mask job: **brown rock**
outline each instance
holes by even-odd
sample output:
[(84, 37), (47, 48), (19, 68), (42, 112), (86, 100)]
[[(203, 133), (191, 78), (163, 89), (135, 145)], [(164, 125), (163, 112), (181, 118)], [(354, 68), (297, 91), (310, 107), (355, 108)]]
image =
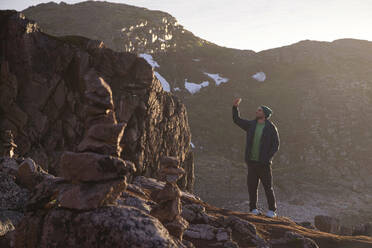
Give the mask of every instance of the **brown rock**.
[(177, 216), (174, 220), (165, 224), (165, 226), (168, 230), (170, 234), (179, 239), (182, 241), (184, 231), (188, 228), (189, 224), (187, 221), (180, 216)]
[(159, 191), (155, 194), (154, 198), (158, 205), (152, 209), (151, 214), (157, 218), (163, 223), (172, 222), (176, 217), (181, 215), (182, 210), (181, 209), (181, 203), (180, 199), (181, 197), (181, 192), (177, 185), (171, 183), (167, 183), (163, 189)]
[(78, 145), (78, 151), (83, 152), (89, 151), (109, 155), (115, 155), (120, 156), (121, 151), (120, 142), (122, 138), (126, 124), (124, 123), (115, 124), (111, 123), (107, 123), (103, 124), (96, 124), (90, 127), (86, 133), (84, 138), (82, 142)]
[(133, 163), (129, 161), (125, 161), (117, 157), (88, 152), (80, 153), (68, 152), (64, 152), (61, 158), (60, 167), (60, 175), (67, 180), (85, 182), (97, 182), (110, 179), (115, 179), (127, 174), (128, 173), (133, 173), (136, 171), (135, 167)]
[(46, 209), (57, 205), (56, 199), (59, 193), (59, 192), (63, 191), (66, 187), (69, 187), (69, 185), (63, 178), (57, 177), (48, 178), (50, 177), (46, 178), (40, 183), (36, 185), (30, 198), (27, 203), (26, 208), (28, 211), (32, 211), (42, 209)]
[(124, 179), (116, 180), (111, 181), (103, 183), (88, 184), (86, 183), (67, 186), (63, 191), (59, 192), (57, 199), (60, 206), (66, 208), (70, 209), (85, 210), (94, 209), (110, 204), (114, 203), (115, 201), (126, 188), (127, 184), (124, 176)]
[(126, 127), (126, 123), (110, 124), (105, 123), (103, 124), (97, 124), (90, 127), (85, 135), (94, 139), (112, 144), (117, 145), (119, 145), (123, 135), (125, 127)]
[(162, 167), (162, 168), (169, 167), (173, 167), (178, 168), (179, 166), (179, 161), (176, 157), (168, 156), (163, 156), (160, 161), (160, 163)]
[(79, 145), (77, 150), (80, 152), (93, 152), (101, 154), (117, 156), (120, 156), (122, 150), (121, 147), (113, 144), (106, 143), (92, 139), (88, 137), (89, 138), (84, 138), (84, 139)]
[(114, 109), (114, 105), (112, 97), (112, 92), (110, 87), (105, 81), (102, 77), (98, 76), (98, 75), (92, 68), (84, 77), (85, 84), (86, 88), (85, 93), (85, 97), (88, 101), (88, 105), (92, 105), (100, 107), (103, 109)]
[(177, 185), (173, 183), (166, 183), (163, 189), (157, 192), (154, 197), (155, 201), (158, 202), (166, 201), (174, 199), (181, 196), (181, 192)]
[(41, 167), (34, 162), (31, 158), (26, 158), (19, 166), (17, 176), (17, 182), (21, 185), (29, 189), (30, 190), (34, 189), (35, 186), (44, 180), (44, 178), (52, 178), (53, 176), (44, 171)]
[(174, 199), (176, 200), (171, 200), (163, 202), (152, 209), (151, 214), (153, 216), (160, 220), (163, 223), (171, 222), (172, 221), (178, 216), (181, 214), (180, 199)]
[(183, 168), (179, 168), (170, 167), (166, 168), (165, 168), (161, 170), (161, 173), (167, 175), (176, 175), (181, 176), (186, 173), (185, 172)]

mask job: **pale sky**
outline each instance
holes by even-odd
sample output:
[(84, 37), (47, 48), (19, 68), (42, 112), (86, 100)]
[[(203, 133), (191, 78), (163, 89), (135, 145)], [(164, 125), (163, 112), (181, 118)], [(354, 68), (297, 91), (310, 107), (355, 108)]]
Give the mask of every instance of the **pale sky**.
[[(368, 40), (372, 41), (372, 0), (113, 0), (109, 2), (123, 3), (167, 12), (174, 16), (185, 28), (202, 38), (222, 46), (259, 51), (291, 44), (305, 39), (325, 41), (331, 41), (342, 38), (352, 38)], [(23, 10), (29, 6), (48, 1), (38, 0), (0, 0), (0, 9), (10, 9)], [(66, 3), (75, 3), (81, 1), (73, 0), (65, 0)]]

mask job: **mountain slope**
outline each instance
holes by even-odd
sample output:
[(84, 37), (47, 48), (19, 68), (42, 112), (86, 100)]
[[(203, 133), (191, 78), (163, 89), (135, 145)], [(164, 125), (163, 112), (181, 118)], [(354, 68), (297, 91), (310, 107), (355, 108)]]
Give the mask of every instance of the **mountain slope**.
[[(257, 53), (247, 50), (240, 50), (221, 47), (192, 35), (166, 13), (104, 2), (85, 2), (73, 5), (51, 3), (30, 8), (23, 11), (27, 16), (39, 22), (46, 31), (57, 35), (71, 33), (77, 33), (104, 40), (107, 45), (117, 50), (129, 50), (138, 53), (151, 53), (159, 65), (156, 69), (168, 82), (172, 91), (181, 98), (188, 108), (189, 120), (195, 146), (196, 172), (196, 191), (208, 201), (224, 206), (247, 209), (247, 199), (245, 179), (246, 170), (243, 161), (244, 133), (231, 122), (231, 104), (234, 97), (242, 97), (241, 111), (244, 118), (253, 118), (256, 107), (263, 103), (274, 109), (272, 120), (278, 127), (282, 145), (273, 162), (274, 177), (281, 213), (310, 219), (317, 213), (347, 216), (347, 221), (354, 222), (372, 215), (369, 207), (372, 202), (370, 177), (372, 173), (372, 159), (369, 155), (372, 144), (371, 133), (368, 123), (372, 121), (371, 103), (372, 91), (372, 42), (348, 39), (325, 42), (305, 40), (292, 45), (268, 50)], [(191, 94), (185, 86), (185, 82), (200, 84), (209, 81), (208, 87), (190, 84), (201, 91)], [(216, 74), (229, 80), (225, 83), (218, 84), (205, 73)], [(63, 24), (67, 16), (73, 28), (67, 28)], [(134, 15), (113, 14), (125, 10)], [(162, 39), (152, 39), (148, 30)], [(146, 28), (136, 25), (147, 20)], [(163, 16), (170, 20), (160, 25)], [(162, 40), (169, 45), (161, 49)], [(114, 44), (113, 36), (121, 41)], [(121, 25), (109, 27), (117, 22)], [(259, 73), (257, 79), (251, 77)], [(91, 16), (97, 17), (93, 22)], [(90, 28), (94, 31), (86, 33)]]

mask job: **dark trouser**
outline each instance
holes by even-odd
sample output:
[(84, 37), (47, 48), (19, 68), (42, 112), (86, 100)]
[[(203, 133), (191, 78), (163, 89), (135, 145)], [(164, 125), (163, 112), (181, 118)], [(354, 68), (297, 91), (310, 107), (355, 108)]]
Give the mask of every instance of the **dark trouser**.
[(266, 165), (259, 162), (254, 161), (250, 161), (246, 163), (248, 167), (247, 183), (249, 195), (250, 206), (250, 210), (257, 209), (257, 199), (259, 182), (261, 181), (263, 185), (268, 203), (269, 210), (276, 211), (276, 204), (275, 195), (273, 189), (273, 185), (272, 172), (271, 165)]

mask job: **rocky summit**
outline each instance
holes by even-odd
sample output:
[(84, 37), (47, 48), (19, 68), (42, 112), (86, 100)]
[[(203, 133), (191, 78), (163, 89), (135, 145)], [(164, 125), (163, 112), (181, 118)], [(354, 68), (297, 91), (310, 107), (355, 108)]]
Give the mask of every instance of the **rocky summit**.
[[(304, 40), (291, 45), (258, 52), (221, 47), (194, 35), (168, 13), (128, 5), (98, 1), (88, 1), (72, 4), (50, 2), (30, 7), (22, 11), (28, 18), (37, 21), (45, 32), (52, 35), (80, 35), (93, 39), (102, 40), (110, 48), (116, 51), (130, 51), (147, 58), (154, 68), (156, 75), (164, 84), (166, 89), (181, 99), (187, 108), (190, 127), (193, 137), (195, 161), (198, 165), (196, 169), (195, 192), (213, 204), (238, 210), (248, 210), (246, 182), (246, 166), (244, 162), (244, 134), (231, 121), (231, 106), (234, 98), (242, 98), (241, 108), (242, 117), (253, 120), (255, 109), (262, 104), (272, 107), (274, 112), (271, 118), (278, 128), (281, 142), (281, 146), (273, 161), (273, 171), (280, 214), (288, 215), (299, 221), (312, 221), (315, 215), (333, 215), (351, 224), (372, 220), (371, 203), (371, 158), (369, 149), (372, 145), (370, 127), (365, 124), (372, 121), (371, 109), (372, 42), (352, 39), (344, 39), (327, 42)], [(240, 30), (248, 35), (250, 30)], [(221, 29), (220, 36), (226, 35)]]
[(152, 69), (144, 60), (131, 53), (118, 53), (106, 48), (103, 43), (76, 36), (56, 37), (41, 32), (36, 24), (15, 11), (0, 11), (1, 62), (0, 87), (0, 133), (0, 247), (8, 248), (91, 247), (155, 247), (204, 248), (209, 247), (232, 248), (247, 247), (270, 248), (338, 248), (342, 247), (367, 248), (372, 247), (372, 238), (368, 236), (371, 228), (368, 224), (354, 229), (353, 236), (342, 236), (338, 222), (327, 216), (317, 216), (316, 227), (305, 223), (297, 223), (286, 217), (270, 218), (214, 207), (190, 192), (193, 184), (193, 155), (190, 149), (190, 133), (185, 106), (170, 93), (164, 92)]

